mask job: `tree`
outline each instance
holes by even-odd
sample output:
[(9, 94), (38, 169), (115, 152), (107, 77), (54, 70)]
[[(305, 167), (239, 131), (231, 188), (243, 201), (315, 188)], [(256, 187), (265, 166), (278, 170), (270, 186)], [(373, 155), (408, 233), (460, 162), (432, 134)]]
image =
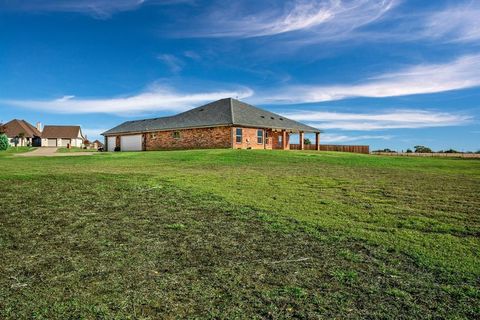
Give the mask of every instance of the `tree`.
[(406, 152), (407, 153), (412, 153), (412, 150), (411, 149), (407, 149)]
[(396, 151), (394, 150), (388, 149), (390, 148), (387, 148), (383, 149), (375, 150), (372, 152), (376, 152), (391, 153), (396, 153)]
[(3, 133), (1, 133), (0, 136), (0, 151), (3, 151), (8, 149), (9, 145), (8, 137)]
[(452, 149), (447, 149), (449, 150), (445, 150), (444, 153), (460, 153), (456, 150)]
[(307, 145), (311, 145), (312, 144), (310, 139), (309, 138), (305, 138), (304, 140), (304, 144)]
[(415, 152), (416, 153), (432, 153), (432, 150), (429, 148), (424, 146), (418, 145), (416, 146), (414, 146)]
[(83, 143), (85, 149), (90, 145), (90, 141), (87, 139), (86, 138), (83, 142)]

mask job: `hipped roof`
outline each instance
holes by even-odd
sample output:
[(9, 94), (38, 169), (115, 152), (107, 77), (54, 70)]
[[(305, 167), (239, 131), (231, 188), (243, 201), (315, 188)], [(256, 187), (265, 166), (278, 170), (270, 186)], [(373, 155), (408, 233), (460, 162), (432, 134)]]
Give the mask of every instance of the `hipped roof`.
[(108, 136), (122, 133), (145, 132), (180, 129), (222, 126), (237, 126), (261, 128), (274, 129), (282, 129), (294, 131), (313, 132), (321, 132), (318, 129), (265, 110), (256, 107), (232, 98), (226, 98), (190, 110), (173, 116), (131, 121), (125, 122), (101, 134)]
[(3, 125), (5, 128), (5, 133), (9, 138), (13, 138), (17, 136), (22, 133), (24, 134), (26, 139), (27, 138), (39, 137), (41, 136), (41, 132), (36, 128), (25, 120), (14, 119)]

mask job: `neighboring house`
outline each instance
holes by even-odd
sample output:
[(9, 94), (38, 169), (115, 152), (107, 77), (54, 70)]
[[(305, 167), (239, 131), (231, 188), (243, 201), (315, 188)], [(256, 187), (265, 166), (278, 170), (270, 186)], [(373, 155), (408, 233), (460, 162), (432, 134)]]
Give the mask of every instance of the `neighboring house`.
[(98, 140), (95, 140), (94, 142), (90, 144), (93, 148), (94, 149), (98, 149), (103, 147), (104, 145), (103, 143)]
[(18, 146), (32, 146), (37, 147), (41, 146), (41, 131), (40, 124), (38, 124), (38, 129), (26, 121), (24, 120), (14, 119), (4, 125), (5, 133), (9, 139), (10, 146), (15, 146), (14, 140), (17, 136), (18, 140)]
[(42, 147), (67, 147), (69, 146), (74, 147), (82, 147), (84, 139), (80, 126), (70, 126), (50, 125), (46, 125), (42, 133)]
[(253, 106), (231, 98), (226, 98), (173, 116), (133, 121), (128, 121), (103, 133), (107, 151), (114, 151), (117, 146), (122, 151), (190, 149), (219, 148), (266, 149), (289, 149), (290, 134), (300, 134), (300, 148), (303, 149), (304, 133), (316, 133), (315, 145), (319, 150), (319, 138), (320, 130), (265, 110)]

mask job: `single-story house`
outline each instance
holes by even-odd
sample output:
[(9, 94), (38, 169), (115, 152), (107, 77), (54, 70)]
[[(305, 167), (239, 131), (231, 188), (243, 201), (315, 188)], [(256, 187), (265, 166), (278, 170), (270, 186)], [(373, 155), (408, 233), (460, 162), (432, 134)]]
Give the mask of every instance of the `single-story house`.
[(41, 131), (40, 124), (37, 124), (37, 128), (32, 125), (24, 120), (14, 119), (3, 125), (6, 135), (9, 139), (9, 143), (11, 146), (15, 146), (15, 138), (18, 138), (18, 146), (30, 146), (37, 147), (41, 146)]
[(98, 140), (95, 140), (94, 142), (89, 145), (92, 147), (94, 148), (92, 149), (98, 149), (103, 147), (104, 145), (103, 143)]
[(106, 150), (136, 151), (219, 148), (260, 149), (278, 149), (285, 150), (289, 148), (291, 134), (299, 134), (300, 148), (303, 149), (304, 133), (315, 133), (315, 146), (319, 149), (320, 130), (271, 112), (256, 107), (232, 98), (226, 98), (190, 110), (173, 116), (125, 122), (101, 134), (105, 137)]
[(82, 147), (83, 143), (85, 139), (82, 133), (80, 126), (71, 126), (49, 125), (45, 125), (42, 134), (42, 146), (47, 147)]

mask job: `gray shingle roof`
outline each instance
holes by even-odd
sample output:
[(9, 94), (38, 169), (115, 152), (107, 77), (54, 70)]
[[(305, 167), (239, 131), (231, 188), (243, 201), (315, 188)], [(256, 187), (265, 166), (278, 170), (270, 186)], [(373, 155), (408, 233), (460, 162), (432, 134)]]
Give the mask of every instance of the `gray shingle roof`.
[(181, 129), (190, 128), (222, 126), (239, 126), (280, 129), (284, 129), (296, 131), (315, 132), (321, 132), (318, 129), (284, 117), (280, 115), (258, 108), (232, 98), (225, 98), (187, 111), (173, 116), (141, 120), (129, 121), (123, 123), (101, 134), (110, 135), (123, 133), (144, 132)]

